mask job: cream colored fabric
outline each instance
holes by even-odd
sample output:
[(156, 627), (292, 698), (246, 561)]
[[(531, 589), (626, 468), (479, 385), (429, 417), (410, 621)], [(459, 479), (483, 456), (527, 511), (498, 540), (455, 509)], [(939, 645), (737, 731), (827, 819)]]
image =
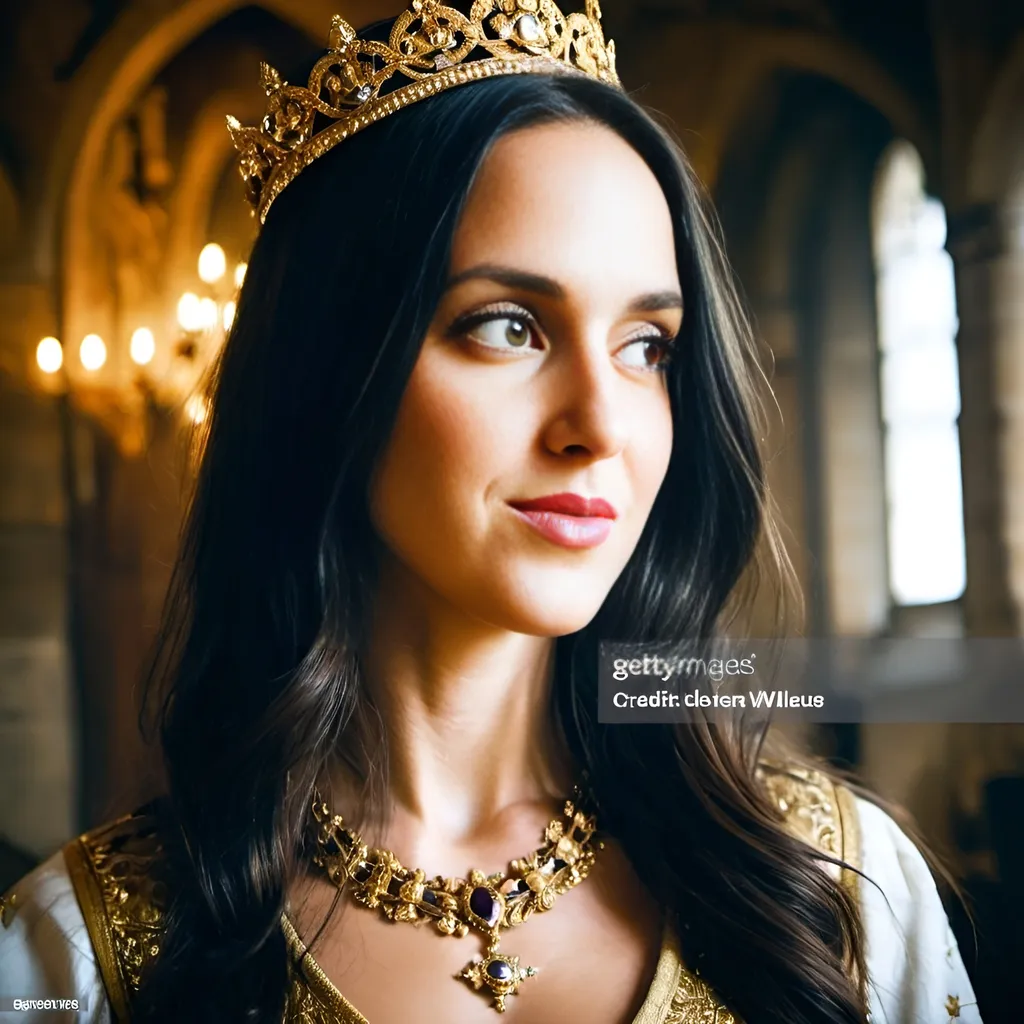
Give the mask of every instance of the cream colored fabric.
[[(930, 872), (919, 852), (889, 816), (873, 805), (857, 799), (863, 871), (872, 882), (862, 881), (859, 888), (868, 942), (869, 989), (873, 1024), (981, 1024), (975, 998)], [(50, 998), (86, 997), (89, 1008), (84, 1014), (25, 1013), (17, 1019), (45, 1024), (113, 1024), (97, 965), (62, 856), (58, 853), (13, 888), (14, 907), (5, 911), (6, 926), (0, 927), (0, 996)], [(689, 1024), (676, 1007), (666, 1009), (664, 1018)], [(662, 977), (679, 969), (663, 956), (659, 969)], [(655, 1024), (649, 1002), (642, 1017), (643, 1024)]]
[(84, 919), (73, 889), (63, 855), (59, 851), (27, 876), (6, 895), (0, 928), (0, 997), (51, 999), (79, 999), (88, 1008), (84, 1011), (31, 1011), (3, 1017), (14, 1021), (44, 1024), (112, 1024), (112, 1016)]
[(858, 810), (862, 833), (863, 871), (868, 880), (861, 881), (860, 896), (866, 933), (872, 1024), (980, 1024), (981, 1019), (973, 991), (930, 871), (918, 849), (887, 814), (874, 805), (859, 799)]

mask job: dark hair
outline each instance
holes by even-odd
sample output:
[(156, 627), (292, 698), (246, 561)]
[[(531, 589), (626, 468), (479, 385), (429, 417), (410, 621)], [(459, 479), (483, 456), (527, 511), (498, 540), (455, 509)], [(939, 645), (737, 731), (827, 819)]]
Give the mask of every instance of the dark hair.
[(139, 1020), (279, 1021), (285, 1000), (286, 952), (279, 920), (287, 887), (301, 869), (298, 852), (315, 779), (334, 757), (345, 757), (379, 794), (382, 768), (367, 735), (358, 659), (374, 585), (376, 541), (368, 518), (367, 489), (446, 279), (452, 235), (475, 175), (493, 143), (507, 132), (547, 122), (590, 120), (614, 130), (642, 156), (662, 185), (674, 224), (685, 312), (680, 351), (667, 373), (676, 432), (670, 467), (636, 550), (592, 624), (557, 641), (553, 711), (576, 765), (589, 773), (604, 829), (622, 844), (640, 878), (675, 917), (685, 959), (748, 1024), (817, 1024), (864, 1021), (864, 1006), (852, 974), (865, 970), (854, 902), (820, 866), (821, 855), (788, 834), (753, 776), (760, 736), (734, 736), (712, 726), (600, 726), (596, 720), (596, 651), (599, 638), (641, 641), (712, 635), (737, 608), (742, 581), (772, 528), (761, 458), (755, 352), (712, 216), (677, 144), (632, 98), (590, 78), (517, 74), (474, 83), (423, 101), (362, 131), (312, 164), (277, 198), (251, 256), (237, 315), (219, 366), (213, 406), (160, 646), (146, 692), (163, 744), (169, 807), (168, 855), (176, 877), (162, 952), (140, 993)]

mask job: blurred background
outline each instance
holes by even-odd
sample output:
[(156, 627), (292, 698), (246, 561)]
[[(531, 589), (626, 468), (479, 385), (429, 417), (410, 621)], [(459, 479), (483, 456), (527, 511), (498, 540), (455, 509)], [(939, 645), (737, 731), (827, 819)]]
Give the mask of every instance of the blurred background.
[[(720, 210), (730, 253), (774, 365), (772, 380), (784, 424), (770, 440), (772, 477), (806, 599), (808, 636), (1018, 636), (1024, 627), (1024, 4), (1010, 0), (605, 0), (604, 25), (617, 44), (621, 78), (640, 100), (670, 118)], [(264, 112), (257, 63), (265, 59), (288, 75), (322, 50), (334, 12), (358, 26), (398, 11), (374, 0), (133, 0), (35, 0), (0, 12), (0, 890), (72, 835), (134, 806), (147, 772), (135, 725), (138, 673), (159, 616), (191, 465), (184, 429), (207, 415), (193, 389), (229, 326), (255, 227), (244, 201), (223, 116), (254, 123)], [(817, 748), (914, 813), (925, 836), (965, 879), (975, 929), (953, 903), (950, 908), (987, 1023), (1019, 1021), (1024, 999), (1024, 725), (873, 726), (823, 728), (808, 737)]]

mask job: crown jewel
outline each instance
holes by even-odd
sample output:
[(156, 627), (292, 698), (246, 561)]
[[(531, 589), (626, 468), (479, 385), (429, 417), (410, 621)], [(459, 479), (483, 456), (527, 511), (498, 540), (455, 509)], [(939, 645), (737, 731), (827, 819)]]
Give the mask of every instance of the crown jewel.
[[(337, 14), (332, 21), (327, 52), (314, 66), (305, 87), (288, 85), (270, 65), (261, 65), (261, 81), (269, 101), (260, 126), (244, 126), (229, 115), (228, 128), (240, 156), (239, 166), (250, 204), (263, 222), (274, 198), (312, 161), (358, 130), (416, 101), (461, 84), (496, 75), (523, 73), (583, 73), (621, 88), (615, 67), (614, 41), (604, 39), (598, 0), (585, 0), (586, 11), (564, 15), (552, 0), (474, 0), (468, 15), (434, 0), (415, 0), (394, 22), (387, 42), (359, 38), (352, 26)], [(381, 87), (397, 74), (408, 81), (382, 95)], [(480, 48), (487, 56), (467, 59)]]

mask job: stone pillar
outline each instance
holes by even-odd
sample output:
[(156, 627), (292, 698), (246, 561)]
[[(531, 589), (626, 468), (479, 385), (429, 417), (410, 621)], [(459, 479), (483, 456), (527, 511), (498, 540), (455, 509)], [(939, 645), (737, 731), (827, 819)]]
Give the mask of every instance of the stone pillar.
[(51, 295), (44, 286), (0, 281), (0, 838), (39, 858), (48, 855), (72, 834), (76, 826), (75, 733), (75, 697), (68, 632), (68, 503), (63, 481), (64, 450), (58, 397), (45, 391), (38, 374), (33, 376), (35, 341), (55, 331)]
[(960, 435), (962, 452), (967, 581), (964, 605), (967, 634), (984, 636), (1019, 635), (1024, 627), (1024, 374), (1024, 216), (1002, 207), (987, 205), (974, 208), (952, 220), (948, 245), (956, 266), (959, 320), (958, 345), (961, 393)]

